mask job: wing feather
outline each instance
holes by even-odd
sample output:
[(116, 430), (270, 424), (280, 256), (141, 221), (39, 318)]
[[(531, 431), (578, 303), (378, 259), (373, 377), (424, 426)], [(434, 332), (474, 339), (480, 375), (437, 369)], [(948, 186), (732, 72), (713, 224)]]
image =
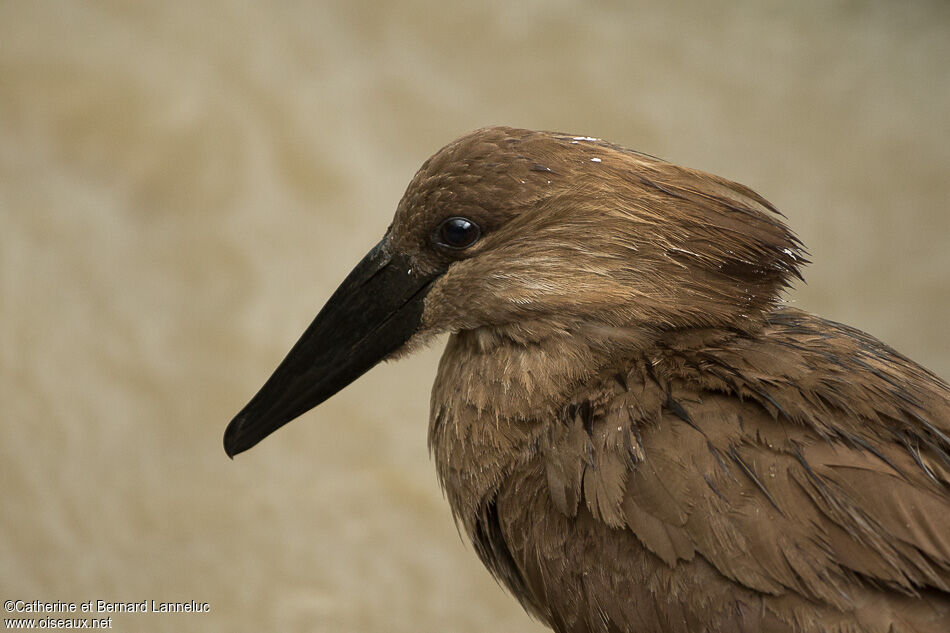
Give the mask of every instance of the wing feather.
[(950, 613), (950, 388), (936, 377), (865, 334), (792, 311), (775, 314), (769, 331), (760, 336), (738, 335), (703, 346), (677, 347), (674, 339), (646, 370), (639, 366), (611, 383), (616, 395), (593, 407), (604, 398), (589, 394), (585, 416), (565, 416), (541, 446), (551, 496), (559, 510), (573, 516), (581, 506), (612, 528), (627, 529), (669, 569), (702, 556), (725, 578), (774, 600), (800, 599), (824, 605), (868, 631), (935, 630), (927, 628)]

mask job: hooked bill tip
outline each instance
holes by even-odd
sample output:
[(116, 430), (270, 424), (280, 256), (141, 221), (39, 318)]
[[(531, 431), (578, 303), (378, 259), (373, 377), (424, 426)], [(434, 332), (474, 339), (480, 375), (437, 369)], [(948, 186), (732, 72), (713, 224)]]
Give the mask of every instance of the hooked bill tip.
[(223, 440), (223, 445), (225, 452), (229, 458), (233, 460), (235, 456), (251, 447), (255, 443), (241, 442), (242, 431), (245, 426), (245, 418), (239, 415), (233, 419), (226, 429)]

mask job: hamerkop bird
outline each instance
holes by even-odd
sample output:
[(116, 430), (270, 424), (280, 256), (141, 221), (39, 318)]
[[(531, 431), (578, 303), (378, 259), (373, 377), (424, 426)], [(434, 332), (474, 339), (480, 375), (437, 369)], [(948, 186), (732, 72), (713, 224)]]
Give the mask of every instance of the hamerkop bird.
[(452, 512), (487, 568), (533, 615), (558, 632), (950, 633), (950, 387), (935, 375), (865, 333), (782, 305), (780, 295), (805, 262), (802, 246), (765, 199), (742, 185), (587, 137), (496, 127), (465, 134), (426, 161), (410, 184), (384, 237), (347, 277), (269, 380), (226, 429), (225, 449), (232, 457), (333, 395), (382, 360), (396, 358), (438, 333), (451, 332), (432, 391), (429, 442)]

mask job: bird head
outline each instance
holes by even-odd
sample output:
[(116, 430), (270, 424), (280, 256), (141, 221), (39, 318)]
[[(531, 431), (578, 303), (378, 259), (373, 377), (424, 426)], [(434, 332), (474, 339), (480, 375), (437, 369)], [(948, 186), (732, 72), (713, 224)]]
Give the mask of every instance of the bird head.
[(254, 445), (275, 430), (333, 395), (380, 361), (400, 354), (438, 333), (507, 327), (527, 339), (550, 331), (569, 332), (582, 323), (641, 332), (688, 327), (755, 328), (805, 261), (801, 246), (768, 202), (747, 188), (718, 177), (682, 167), (593, 138), (499, 127), (476, 130), (449, 144), (425, 162), (409, 184), (386, 235), (351, 272), (260, 391), (232, 421), (225, 434), (225, 449), (232, 456)]

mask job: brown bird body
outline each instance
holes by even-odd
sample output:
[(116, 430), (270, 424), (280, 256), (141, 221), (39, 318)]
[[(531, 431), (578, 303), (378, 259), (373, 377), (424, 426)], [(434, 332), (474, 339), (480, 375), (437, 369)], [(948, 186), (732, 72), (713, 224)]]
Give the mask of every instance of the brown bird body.
[[(432, 392), (429, 442), (452, 511), (487, 567), (532, 613), (559, 633), (628, 632), (947, 633), (950, 629), (950, 388), (939, 378), (865, 333), (781, 305), (779, 295), (805, 261), (799, 244), (767, 201), (743, 186), (590, 138), (489, 127), (462, 137), (426, 161), (411, 183), (384, 240), (354, 271), (264, 388), (230, 425), (225, 441), (229, 454), (240, 452), (352, 381), (381, 358), (399, 356), (439, 332), (452, 332)], [(372, 302), (389, 306), (353, 326), (359, 333), (340, 336), (341, 323), (362, 312), (353, 298), (373, 293), (375, 283), (406, 286)]]

